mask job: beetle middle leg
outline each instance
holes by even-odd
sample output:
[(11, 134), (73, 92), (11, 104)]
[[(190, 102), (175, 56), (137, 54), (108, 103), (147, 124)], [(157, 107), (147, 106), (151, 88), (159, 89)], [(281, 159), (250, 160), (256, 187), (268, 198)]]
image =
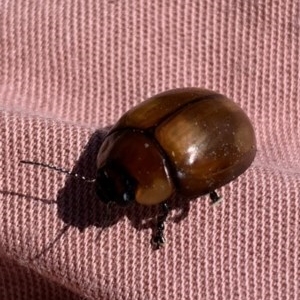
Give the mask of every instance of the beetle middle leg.
[(162, 203), (160, 207), (161, 207), (161, 213), (157, 218), (156, 229), (155, 233), (152, 238), (151, 241), (152, 244), (154, 249), (156, 250), (164, 246), (165, 242), (164, 231), (165, 227), (164, 224), (168, 215), (169, 211), (169, 207), (168, 207), (167, 203)]
[(213, 205), (220, 203), (220, 202), (222, 199), (222, 197), (217, 194), (216, 191), (213, 191), (209, 193), (209, 195)]

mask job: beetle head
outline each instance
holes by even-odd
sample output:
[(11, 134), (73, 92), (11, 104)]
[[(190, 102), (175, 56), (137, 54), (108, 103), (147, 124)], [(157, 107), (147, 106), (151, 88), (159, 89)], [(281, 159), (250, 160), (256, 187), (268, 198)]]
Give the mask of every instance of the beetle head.
[(96, 194), (103, 202), (107, 204), (113, 202), (121, 206), (125, 206), (135, 200), (136, 180), (130, 175), (128, 171), (119, 164), (115, 162), (110, 162), (99, 168), (97, 172), (96, 183)]

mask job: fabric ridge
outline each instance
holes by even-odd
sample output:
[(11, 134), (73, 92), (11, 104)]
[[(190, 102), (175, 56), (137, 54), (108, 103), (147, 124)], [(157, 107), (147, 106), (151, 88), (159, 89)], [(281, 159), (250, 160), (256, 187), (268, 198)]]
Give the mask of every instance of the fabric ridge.
[[(212, 299), (273, 299), (300, 299), (300, 162), (299, 158), (300, 140), (300, 2), (291, 0), (283, 1), (207, 1), (178, 0), (174, 1), (58, 0), (31, 1), (5, 0), (0, 2), (0, 299)], [(180, 87), (202, 87), (224, 94), (239, 104), (251, 119), (255, 128), (258, 151), (254, 163), (242, 176), (219, 190), (224, 200), (217, 206), (211, 206), (209, 198), (205, 196), (188, 203), (176, 203), (166, 223), (167, 245), (161, 251), (153, 251), (149, 243), (152, 232), (148, 224), (157, 212), (156, 207), (145, 207), (136, 204), (128, 208), (112, 208), (110, 213), (96, 197), (93, 184), (45, 168), (19, 164), (22, 159), (46, 163), (74, 171), (88, 178), (95, 178), (97, 152), (109, 128), (129, 109), (143, 100), (166, 90)]]

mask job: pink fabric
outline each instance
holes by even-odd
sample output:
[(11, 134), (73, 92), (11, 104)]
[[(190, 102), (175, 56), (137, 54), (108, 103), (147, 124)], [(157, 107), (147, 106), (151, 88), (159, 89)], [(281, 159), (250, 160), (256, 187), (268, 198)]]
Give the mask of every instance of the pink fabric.
[[(140, 0), (34, 1), (3, 0), (0, 5), (0, 200), (0, 299), (159, 299), (300, 299), (300, 191), (300, 121), (300, 69), (300, 24), (299, 1), (244, 1)], [(168, 243), (162, 251), (153, 252), (149, 245), (151, 230), (140, 228), (140, 221), (154, 215), (155, 210), (137, 206), (113, 211), (114, 224), (107, 227), (104, 220), (106, 212), (96, 198), (90, 185), (50, 170), (19, 164), (20, 159), (41, 161), (76, 170), (87, 176), (95, 176), (95, 157), (106, 127), (113, 124), (127, 110), (147, 97), (168, 89), (183, 86), (207, 87), (225, 94), (240, 104), (254, 122), (258, 143), (258, 155), (253, 165), (242, 177), (219, 190), (224, 199), (221, 205), (212, 208), (207, 197), (191, 202), (188, 215), (178, 223), (171, 221), (180, 211), (173, 210), (168, 222), (166, 232)]]

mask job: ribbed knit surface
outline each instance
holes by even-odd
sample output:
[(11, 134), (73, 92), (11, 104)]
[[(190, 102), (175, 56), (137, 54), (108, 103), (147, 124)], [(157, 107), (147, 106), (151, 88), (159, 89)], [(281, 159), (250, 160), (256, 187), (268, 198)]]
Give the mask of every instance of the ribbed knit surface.
[[(0, 300), (23, 299), (244, 299), (300, 299), (300, 74), (300, 1), (242, 1), (174, 0), (170, 1), (114, 0), (47, 0), (41, 1), (2, 0), (0, 4)], [(168, 89), (188, 86), (203, 87), (221, 92), (234, 100), (247, 112), (255, 127), (258, 144), (258, 154), (251, 168), (243, 175), (219, 191), (224, 200), (219, 206), (211, 206), (208, 197), (202, 197), (181, 210), (179, 202), (172, 211), (166, 226), (167, 246), (159, 251), (152, 251), (149, 241), (153, 231), (142, 224), (155, 215), (155, 208), (147, 208), (136, 205), (126, 209), (114, 208), (108, 221), (106, 208), (97, 200), (92, 185), (50, 170), (18, 163), (23, 159), (45, 162), (76, 171), (84, 176), (93, 177), (96, 170), (95, 159), (105, 132), (129, 108), (150, 96)], [(173, 222), (174, 217), (186, 214), (179, 222)]]

